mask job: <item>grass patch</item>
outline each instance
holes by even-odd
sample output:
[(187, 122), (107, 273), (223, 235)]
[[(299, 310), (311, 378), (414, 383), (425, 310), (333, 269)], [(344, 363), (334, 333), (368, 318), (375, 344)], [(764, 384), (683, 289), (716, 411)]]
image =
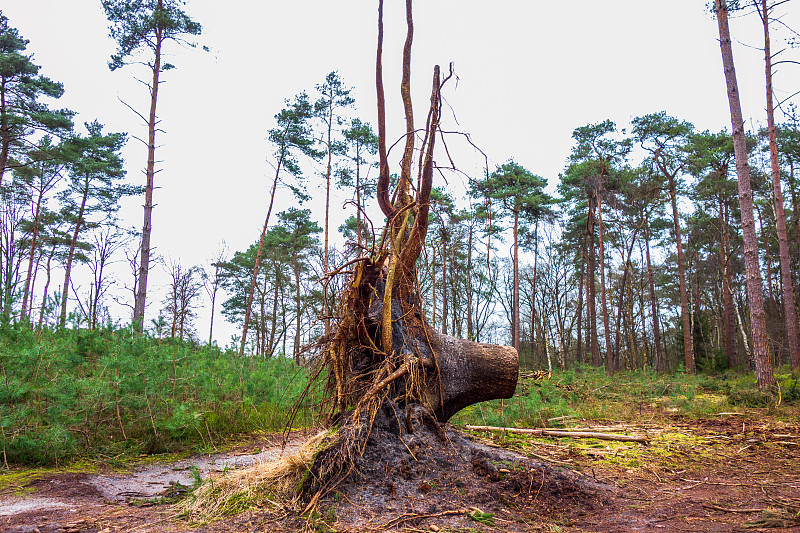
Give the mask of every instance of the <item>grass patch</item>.
[[(0, 452), (9, 463), (28, 466), (63, 465), (79, 456), (101, 461), (124, 461), (140, 455), (215, 449), (218, 444), (234, 435), (282, 429), (289, 421), (288, 415), (307, 382), (307, 372), (289, 359), (281, 356), (268, 359), (238, 356), (237, 352), (170, 339), (151, 338), (126, 329), (36, 331), (23, 324), (0, 326)], [(306, 404), (302, 406), (294, 425), (306, 426), (314, 423), (311, 406), (318, 399), (313, 393)]]
[(285, 456), (275, 461), (257, 464), (246, 468), (238, 469), (207, 479), (182, 506), (185, 515), (192, 521), (205, 521), (224, 516), (236, 514), (256, 505), (272, 504), (277, 507), (293, 500), (317, 453), (327, 445), (332, 434), (326, 430), (307, 440), (295, 454)]
[(561, 427), (573, 425), (580, 420), (626, 422), (635, 422), (647, 417), (665, 418), (679, 416), (697, 419), (715, 416), (719, 413), (756, 408), (771, 408), (774, 415), (786, 414), (790, 416), (794, 412), (791, 408), (781, 411), (780, 407), (792, 406), (800, 402), (800, 373), (791, 371), (786, 367), (775, 370), (781, 393), (780, 404), (774, 395), (757, 392), (755, 377), (752, 373), (742, 374), (731, 371), (716, 375), (662, 374), (647, 370), (619, 372), (611, 376), (602, 368), (579, 366), (567, 371), (553, 371), (551, 378), (546, 380), (521, 379), (514, 398), (486, 402), (466, 408), (452, 418), (453, 423), (513, 427)]

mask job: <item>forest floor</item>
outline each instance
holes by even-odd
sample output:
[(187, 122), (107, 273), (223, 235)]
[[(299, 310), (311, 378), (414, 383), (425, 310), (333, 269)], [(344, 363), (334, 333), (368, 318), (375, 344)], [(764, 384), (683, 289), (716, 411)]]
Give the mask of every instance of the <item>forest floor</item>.
[[(464, 432), (473, 440), (508, 458), (489, 473), (474, 457), (460, 466), (444, 465), (439, 472), (389, 473), (382, 479), (373, 479), (362, 489), (341, 492), (319, 506), (319, 512), (300, 520), (266, 506), (202, 524), (192, 524), (181, 518), (173, 500), (185, 494), (195, 478), (281, 456), (281, 436), (256, 436), (229, 452), (178, 459), (145, 458), (135, 467), (117, 471), (109, 465), (0, 472), (0, 531), (18, 533), (95, 532), (149, 532), (154, 533), (201, 532), (388, 531), (463, 533), (516, 531), (575, 532), (625, 532), (629, 531), (680, 532), (800, 531), (800, 408), (792, 407), (777, 416), (766, 408), (688, 418), (665, 410), (641, 413), (639, 420), (625, 422), (570, 420), (570, 426), (596, 431), (649, 436), (649, 444), (592, 439), (550, 438), (495, 432)], [(297, 446), (306, 435), (293, 433), (287, 452)], [(414, 493), (396, 488), (404, 480)]]

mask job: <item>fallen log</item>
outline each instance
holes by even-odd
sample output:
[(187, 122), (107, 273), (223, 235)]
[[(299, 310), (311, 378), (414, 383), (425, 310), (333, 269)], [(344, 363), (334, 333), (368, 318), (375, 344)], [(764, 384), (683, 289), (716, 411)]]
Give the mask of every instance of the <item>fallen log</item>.
[(428, 327), (427, 332), (431, 350), (435, 356), (439, 374), (439, 380), (431, 380), (431, 385), (425, 392), (427, 404), (433, 408), (433, 414), (439, 422), (447, 421), (452, 415), (465, 407), (487, 400), (511, 398), (515, 391), (518, 379), (519, 361), (518, 351), (509, 346), (487, 344), (446, 336)]
[(513, 428), (489, 426), (483, 426), (465, 425), (465, 429), (476, 431), (505, 431), (516, 434), (527, 434), (556, 437), (585, 438), (595, 438), (600, 440), (604, 440), (624, 442), (637, 442), (645, 444), (649, 443), (648, 436), (612, 434), (595, 432), (542, 429), (535, 428), (531, 429), (521, 428)]

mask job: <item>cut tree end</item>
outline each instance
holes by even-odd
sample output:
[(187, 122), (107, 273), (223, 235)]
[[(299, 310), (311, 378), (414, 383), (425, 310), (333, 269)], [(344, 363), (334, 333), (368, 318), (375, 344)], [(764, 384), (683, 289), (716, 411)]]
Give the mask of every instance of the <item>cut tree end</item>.
[(515, 392), (519, 374), (519, 358), (517, 350), (509, 346), (486, 344), (451, 337), (429, 329), (428, 334), (432, 351), (435, 355), (439, 371), (438, 386), (431, 387), (426, 393), (428, 405), (433, 408), (434, 414), (439, 422), (445, 422), (463, 408), (486, 400), (511, 398)]

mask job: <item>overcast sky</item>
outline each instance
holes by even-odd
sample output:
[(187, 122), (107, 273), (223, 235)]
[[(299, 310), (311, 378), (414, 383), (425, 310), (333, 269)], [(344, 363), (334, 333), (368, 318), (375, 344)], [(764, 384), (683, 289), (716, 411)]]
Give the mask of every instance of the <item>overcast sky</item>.
[[(415, 2), (412, 78), (418, 123), (425, 120), (433, 65), (453, 62), (458, 80), (446, 89), (445, 128), (468, 132), (495, 165), (511, 158), (555, 185), (571, 148), (571, 133), (576, 127), (610, 118), (625, 128), (632, 117), (661, 110), (712, 131), (731, 129), (715, 21), (699, 0), (566, 0), (561, 2), (530, 0), (427, 0)], [(163, 258), (179, 258), (185, 266), (207, 263), (224, 239), (232, 250), (242, 250), (257, 239), (266, 212), (269, 174), (267, 132), (286, 99), (321, 82), (329, 71), (338, 70), (346, 85), (354, 86), (359, 116), (375, 125), (374, 69), (377, 1), (371, 0), (216, 1), (189, 0), (185, 10), (204, 27), (199, 41), (212, 49), (209, 53), (171, 46), (168, 60), (178, 68), (167, 72), (159, 97), (161, 171), (157, 176), (152, 241)], [(110, 72), (106, 64), (115, 47), (99, 0), (4, 0), (2, 11), (26, 39), (42, 74), (63, 83), (67, 92), (57, 105), (77, 111), (76, 125), (97, 119), (111, 130), (146, 138), (146, 128), (120, 99), (146, 114), (149, 94), (137, 78), (148, 80), (147, 71), (132, 67)], [(757, 15), (732, 19), (736, 64), (746, 121), (764, 122), (763, 57)], [(405, 32), (403, 1), (386, 0), (384, 62), (390, 144), (403, 130), (399, 95), (400, 60)], [(124, 152), (129, 178), (143, 183), (146, 148), (131, 138)], [(779, 68), (775, 83), (779, 99), (800, 87), (800, 66)], [(156, 317), (166, 279), (156, 266), (146, 320)], [(141, 228), (141, 199), (128, 203), (122, 212), (126, 225)], [(334, 195), (333, 229), (346, 217), (340, 206), (352, 195), (342, 190)], [(478, 158), (464, 148), (462, 166), (467, 173), (477, 173)], [(800, 9), (789, 3), (786, 23), (800, 29)], [(224, 346), (235, 329), (219, 322), (216, 337)], [(196, 325), (200, 339), (207, 335), (207, 313), (202, 313)], [(453, 175), (447, 187), (458, 194), (464, 180)], [(313, 200), (309, 206), (321, 221), (323, 204)], [(308, 166), (309, 183), (321, 182)], [(286, 196), (277, 209), (284, 209), (293, 202)], [(397, 149), (391, 156), (394, 165), (401, 155)], [(784, 47), (777, 36), (773, 48)]]

